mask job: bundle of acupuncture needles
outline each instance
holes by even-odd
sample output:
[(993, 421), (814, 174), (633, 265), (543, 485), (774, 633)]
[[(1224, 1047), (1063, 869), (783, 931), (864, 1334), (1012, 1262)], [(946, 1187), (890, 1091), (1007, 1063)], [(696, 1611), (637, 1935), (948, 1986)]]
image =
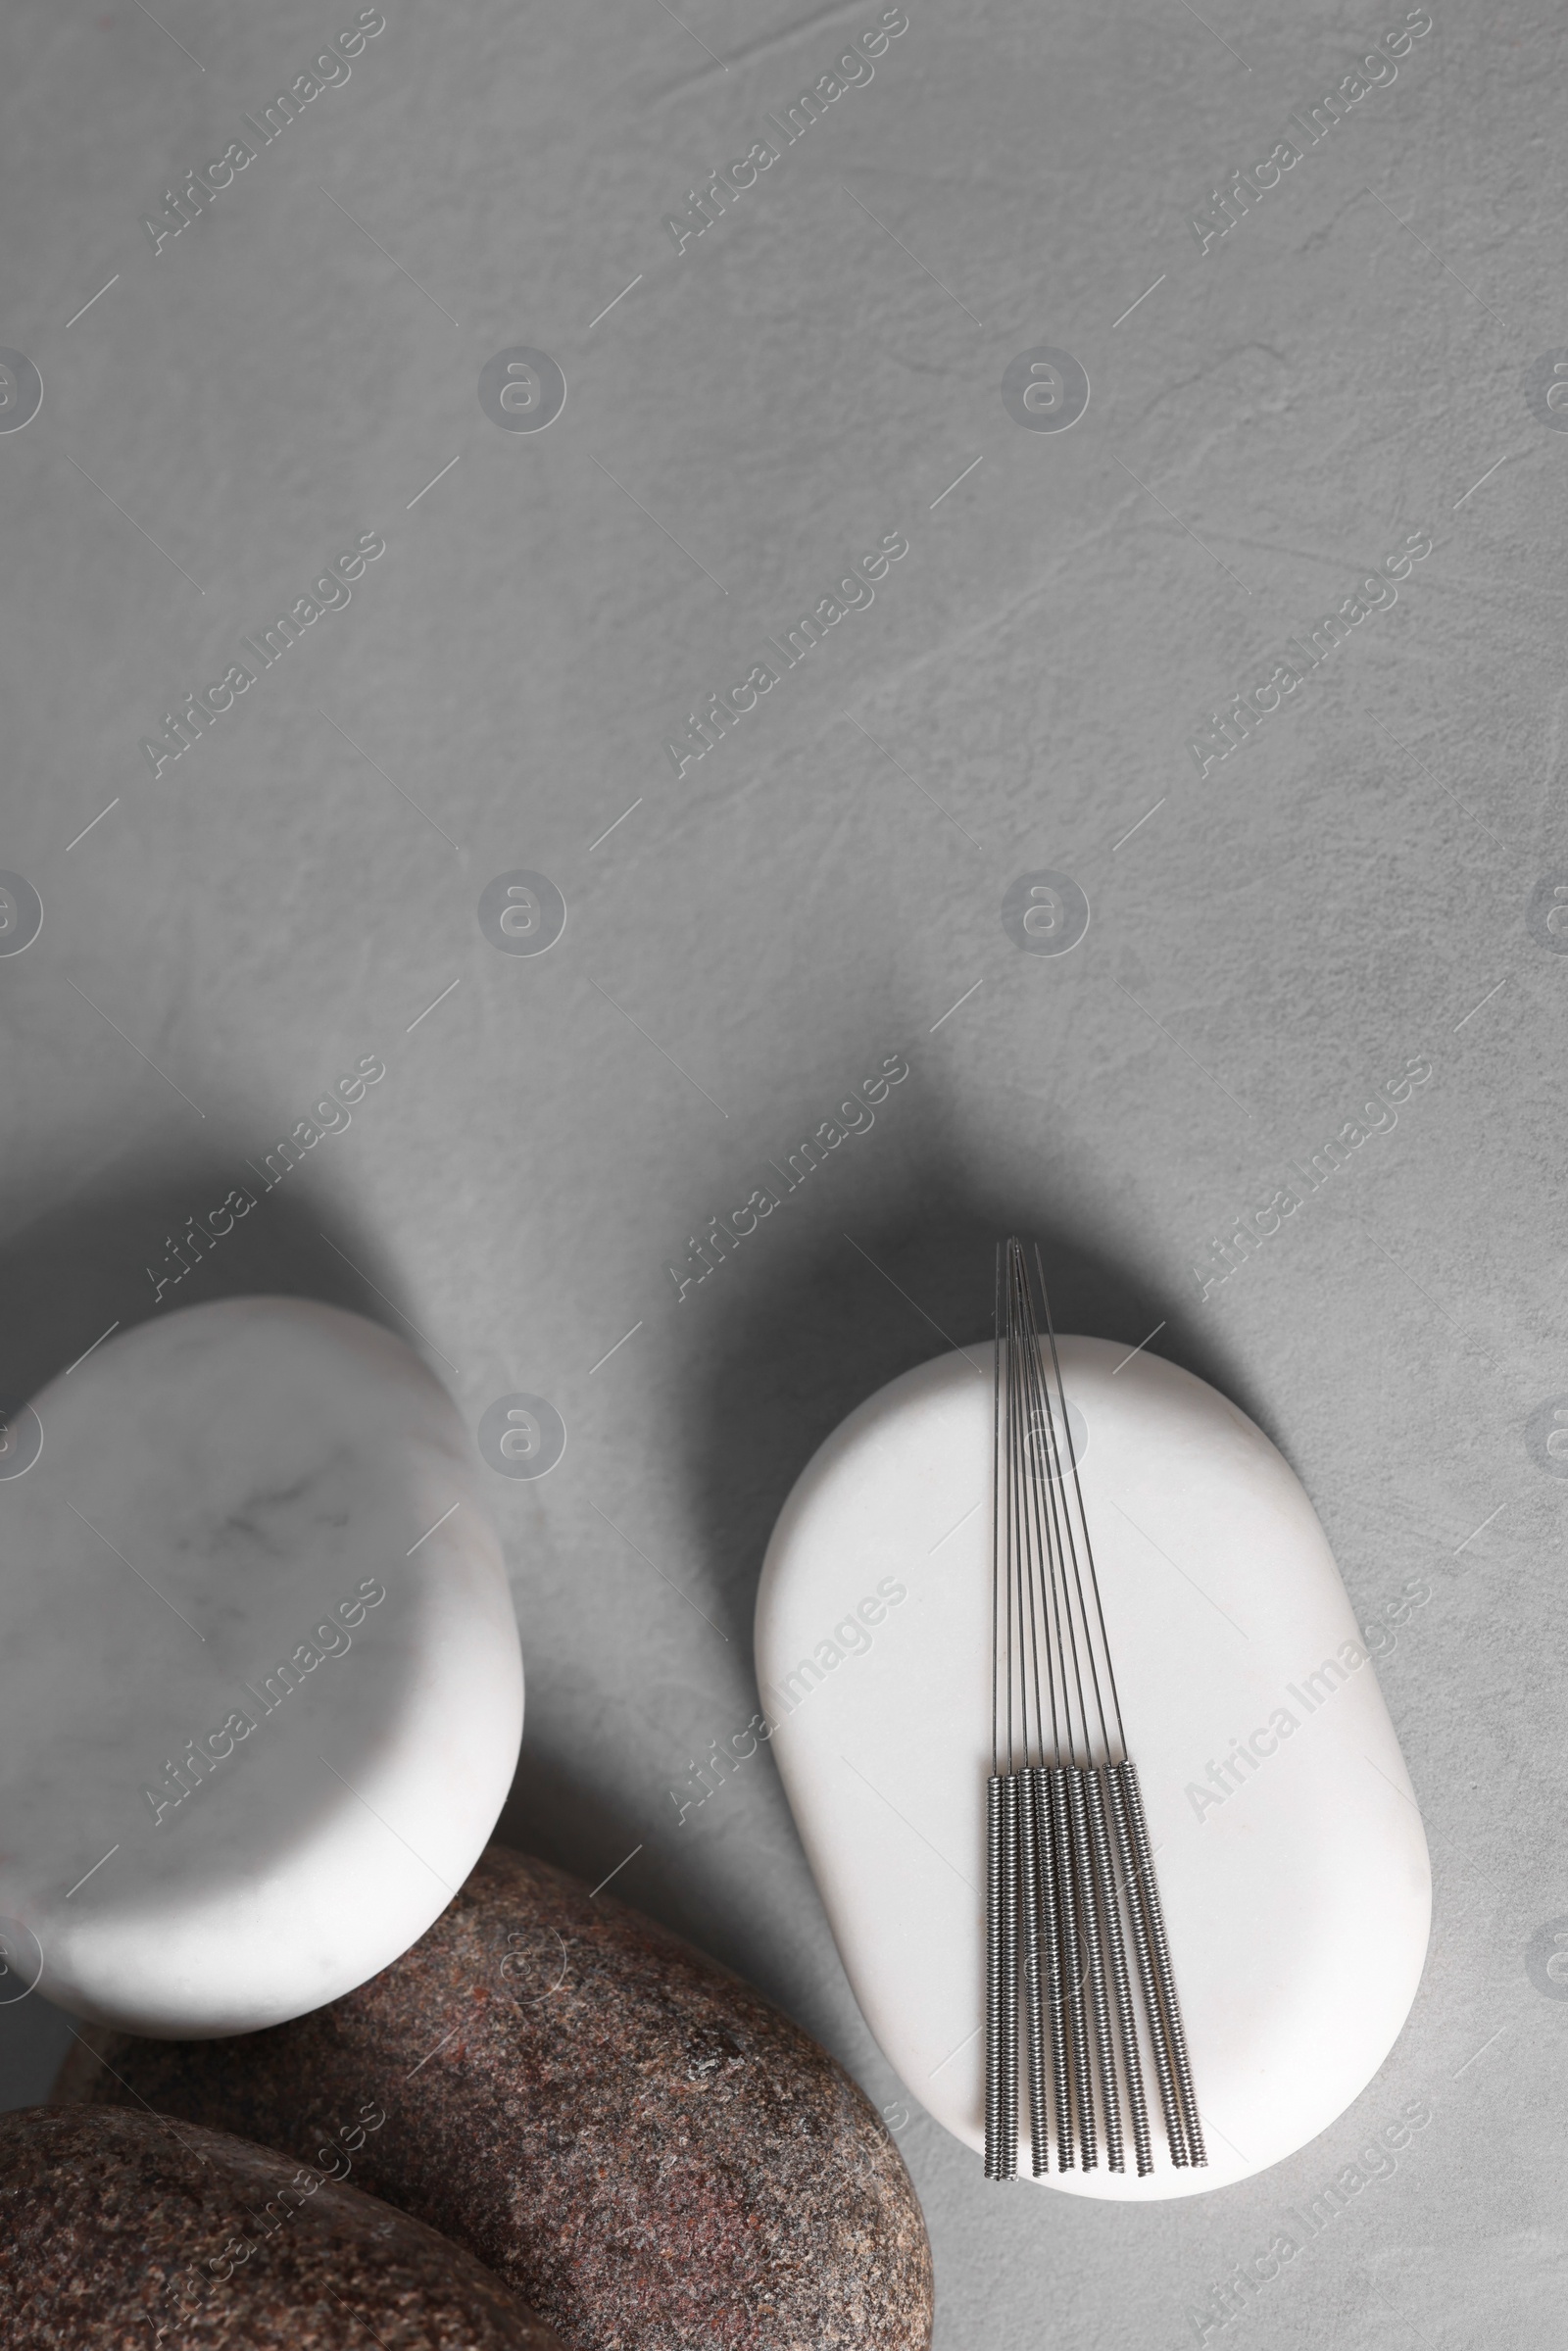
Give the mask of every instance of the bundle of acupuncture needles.
[(993, 1765), (987, 1790), (986, 2177), (1017, 2177), (1020, 2044), (1027, 2077), (1032, 2172), (1046, 2174), (1053, 2142), (1057, 2170), (1098, 2168), (1125, 2172), (1124, 2113), (1140, 2177), (1154, 2171), (1132, 1975), (1136, 1975), (1173, 2167), (1207, 2164), (1136, 1770), (1128, 1755), (1039, 1249), (1032, 1275), (1022, 1243), (1011, 1238), (998, 1251), (996, 1280), (993, 1571)]

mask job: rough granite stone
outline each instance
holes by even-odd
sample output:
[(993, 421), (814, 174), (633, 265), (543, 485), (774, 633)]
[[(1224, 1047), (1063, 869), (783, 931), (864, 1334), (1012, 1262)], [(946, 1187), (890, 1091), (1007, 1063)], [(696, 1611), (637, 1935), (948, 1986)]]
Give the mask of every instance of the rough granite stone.
[(354, 2157), (357, 2180), (477, 2253), (579, 2351), (926, 2351), (933, 2321), (931, 2259), (922, 2215), (901, 2157), (869, 2102), (834, 2060), (758, 1993), (638, 1913), (539, 1861), (493, 1845), (450, 1908), (399, 1962), (343, 1999), (282, 2027), (236, 2038), (177, 2043), (100, 2035), (105, 2066), (69, 2065), (57, 2094), (128, 2105), (141, 2098), (171, 2114), (232, 2130), (309, 2160), (345, 2116), (372, 2100), (388, 2120)]
[(95, 2107), (24, 2109), (0, 2116), (0, 2340), (12, 2351), (148, 2351), (166, 2340), (179, 2351), (559, 2351), (559, 2343), (472, 2255), (358, 2188), (223, 2132), (151, 2114)]

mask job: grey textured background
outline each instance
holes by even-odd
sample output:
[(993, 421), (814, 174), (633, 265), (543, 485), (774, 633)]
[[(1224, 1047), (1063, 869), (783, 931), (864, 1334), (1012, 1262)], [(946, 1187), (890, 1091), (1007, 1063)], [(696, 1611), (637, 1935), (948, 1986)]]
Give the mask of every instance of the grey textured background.
[[(991, 1238), (1010, 1222), (1046, 1240), (1064, 1326), (1156, 1345), (1252, 1412), (1304, 1477), (1363, 1611), (1419, 1574), (1434, 1591), (1379, 1669), (1425, 1809), (1438, 1888), (1431, 1963), (1407, 2032), (1356, 2109), (1292, 2163), (1214, 2198), (1138, 2213), (982, 2184), (979, 2163), (916, 2114), (898, 2128), (937, 2247), (942, 2351), (1061, 2340), (1126, 2351), (1198, 2339), (1188, 2313), (1410, 2099), (1432, 2122), (1223, 2335), (1294, 2347), (1559, 2343), (1564, 2286), (1562, 2100), (1568, 2010), (1541, 1956), (1568, 1918), (1560, 1685), (1563, 1486), (1526, 1443), (1531, 1415), (1564, 1392), (1560, 956), (1526, 908), (1568, 865), (1561, 764), (1564, 439), (1526, 401), (1531, 364), (1566, 342), (1561, 20), (1435, 0), (1436, 29), (1207, 254), (1187, 215), (1400, 17), (1210, 3), (933, 6), (716, 226), (679, 256), (660, 221), (880, 13), (738, 0), (386, 8), (388, 30), (190, 229), (155, 254), (137, 219), (352, 22), (355, 8), (17, 4), (4, 31), (0, 338), (42, 369), (42, 411), (0, 444), (6, 736), (0, 860), (42, 895), (42, 935), (0, 972), (6, 1065), (0, 1369), (15, 1403), (119, 1321), (255, 1287), (327, 1297), (416, 1336), (471, 1421), (512, 1389), (553, 1399), (569, 1443), (547, 1482), (493, 1486), (525, 1638), (529, 1727), (508, 1833), (553, 1857), (624, 1892), (765, 1986), (891, 2104), (902, 2095), (855, 2010), (765, 1751), (678, 1830), (668, 1788), (752, 1713), (749, 1611), (771, 1518), (811, 1447), (872, 1387), (987, 1322)], [(1436, 550), (1247, 748), (1200, 780), (1184, 748), (1193, 723), (1421, 527)], [(188, 755), (154, 782), (136, 743), (363, 531), (388, 554)], [(894, 1050), (913, 1076), (738, 1254), (678, 1303), (664, 1263)], [(667, 732), (894, 529), (911, 553), (718, 750), (675, 781)], [(364, 1053), (388, 1079), (157, 1309), (147, 1267)], [(1200, 1299), (1193, 1264), (1412, 1055), (1433, 1081), (1226, 1284)], [(999, 916), (1007, 883), (1042, 866), (1073, 873), (1094, 907), (1085, 942), (1059, 961), (1017, 953)], [(570, 908), (564, 938), (539, 960), (495, 953), (474, 914), (484, 884), (514, 866), (547, 872)], [(999, 397), (1006, 361), (1043, 342), (1079, 358), (1094, 397), (1070, 433), (1021, 431)], [(547, 433), (501, 432), (475, 397), (483, 362), (515, 343), (549, 351), (570, 393)], [(35, 2000), (0, 2012), (6, 2095), (41, 2096), (67, 2030)]]

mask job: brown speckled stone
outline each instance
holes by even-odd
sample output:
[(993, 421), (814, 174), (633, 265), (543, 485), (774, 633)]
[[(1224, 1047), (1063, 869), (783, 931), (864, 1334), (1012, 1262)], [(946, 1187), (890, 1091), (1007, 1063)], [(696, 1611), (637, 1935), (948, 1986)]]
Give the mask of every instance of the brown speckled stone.
[(0, 2339), (8, 2351), (560, 2351), (559, 2340), (469, 2254), (404, 2213), (267, 2149), (189, 2123), (93, 2106), (32, 2109), (0, 2115)]
[(492, 1846), (451, 1907), (400, 1961), (355, 1992), (297, 2022), (243, 2037), (182, 2044), (114, 2037), (103, 2044), (112, 2073), (70, 2068), (60, 2093), (128, 2104), (136, 2092), (162, 2111), (236, 2131), (308, 2160), (368, 2099), (388, 2118), (354, 2155), (356, 2181), (468, 2246), (580, 2351), (926, 2351), (932, 2327), (932, 2267), (923, 2220), (903, 2161), (871, 2105), (835, 2061), (759, 1994), (639, 1914), (532, 1858)]

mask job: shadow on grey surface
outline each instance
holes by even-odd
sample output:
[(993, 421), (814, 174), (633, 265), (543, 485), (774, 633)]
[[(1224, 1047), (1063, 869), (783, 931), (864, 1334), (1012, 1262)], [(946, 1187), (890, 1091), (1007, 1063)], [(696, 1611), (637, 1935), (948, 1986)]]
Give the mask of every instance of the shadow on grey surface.
[(0, 2113), (45, 2103), (61, 2066), (75, 2043), (70, 2017), (35, 1991), (21, 1998), (0, 2003)]
[[(816, 2028), (775, 1964), (777, 1955), (757, 1941), (750, 1922), (734, 1910), (732, 1874), (723, 1857), (724, 1838), (708, 1836), (676, 1841), (665, 1788), (648, 1790), (640, 1800), (585, 1775), (581, 1741), (567, 1725), (564, 1734), (565, 1754), (555, 1751), (549, 1733), (526, 1735), (512, 1788), (493, 1835), (494, 1840), (551, 1863), (586, 1885), (638, 1910), (760, 1989), (811, 2031)], [(746, 1834), (747, 1821), (737, 1814), (728, 1824), (732, 1834)]]
[[(527, 1732), (510, 1794), (493, 1834), (494, 1840), (546, 1861), (593, 1886), (648, 1838), (651, 1823), (635, 1818), (633, 1808), (587, 1783), (543, 1741), (528, 1739)], [(614, 1879), (614, 1891), (623, 1899), (635, 1902), (624, 1868)]]
[[(413, 1344), (395, 1303), (397, 1281), (374, 1241), (312, 1191), (308, 1164), (265, 1189), (237, 1152), (218, 1149), (156, 1167), (118, 1162), (67, 1196), (62, 1185), (0, 1241), (0, 1409), (13, 1412), (118, 1325), (116, 1338), (143, 1322), (193, 1304), (245, 1295), (297, 1296), (359, 1313)], [(224, 1236), (214, 1236), (208, 1222), (242, 1179), (255, 1202)], [(202, 1227), (205, 1239), (191, 1233), (192, 1219)]]

